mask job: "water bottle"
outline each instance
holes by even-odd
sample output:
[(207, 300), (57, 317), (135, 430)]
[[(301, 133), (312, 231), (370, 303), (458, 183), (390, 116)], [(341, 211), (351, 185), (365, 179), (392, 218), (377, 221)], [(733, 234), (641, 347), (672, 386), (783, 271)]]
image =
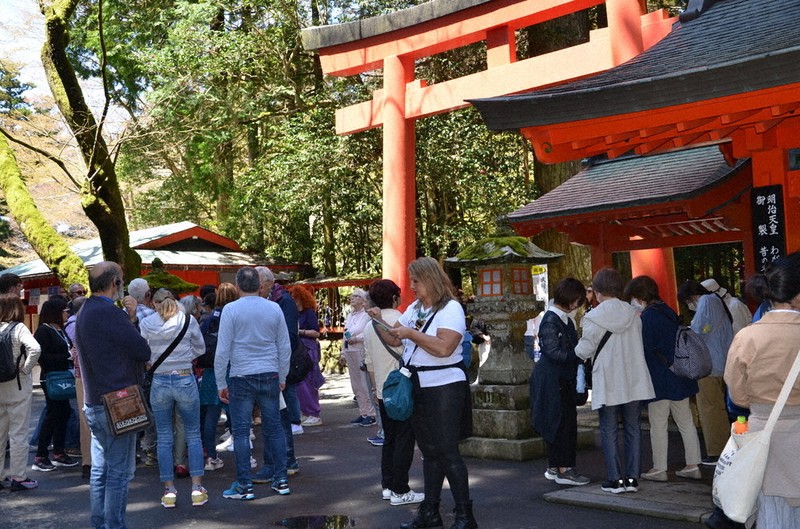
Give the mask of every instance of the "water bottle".
[(734, 424), (733, 429), (735, 434), (743, 434), (748, 432), (748, 422), (746, 416), (738, 416), (736, 421)]
[(585, 367), (583, 364), (579, 364), (578, 367), (576, 383), (576, 393), (586, 393), (586, 388)]

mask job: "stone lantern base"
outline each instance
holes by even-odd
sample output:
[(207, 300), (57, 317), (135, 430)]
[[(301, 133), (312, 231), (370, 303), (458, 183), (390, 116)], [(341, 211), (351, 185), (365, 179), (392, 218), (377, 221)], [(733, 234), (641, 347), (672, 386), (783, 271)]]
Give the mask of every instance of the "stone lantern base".
[[(460, 448), (462, 455), (469, 457), (518, 461), (524, 461), (546, 457), (546, 447), (543, 439), (534, 433), (531, 427), (529, 387), (526, 383), (515, 385), (490, 385), (472, 384), (473, 412), (473, 436), (462, 442)], [(593, 429), (578, 429), (578, 449), (595, 447), (595, 434)]]

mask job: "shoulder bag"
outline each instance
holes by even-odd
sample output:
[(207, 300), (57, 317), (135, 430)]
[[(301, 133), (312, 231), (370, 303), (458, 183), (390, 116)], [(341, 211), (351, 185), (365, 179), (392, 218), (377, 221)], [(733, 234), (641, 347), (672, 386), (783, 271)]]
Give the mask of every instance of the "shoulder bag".
[(726, 516), (736, 522), (744, 523), (755, 513), (758, 495), (762, 487), (768, 457), (771, 435), (800, 371), (800, 351), (795, 360), (763, 430), (740, 434), (732, 433), (718, 460), (714, 475), (712, 493), (714, 503), (723, 510)]
[[(46, 397), (51, 400), (58, 401), (68, 400), (76, 398), (76, 384), (74, 374), (72, 370), (63, 370), (59, 371), (51, 371), (47, 373), (42, 381)], [(66, 334), (56, 330), (48, 324), (44, 324), (58, 334), (61, 339), (66, 342), (69, 349), (71, 345)]]
[[(400, 362), (400, 367), (390, 372), (382, 388), (383, 403), (387, 414), (391, 419), (398, 421), (405, 421), (409, 419), (413, 411), (413, 385), (411, 378), (414, 368), (409, 364), (419, 345), (415, 346), (408, 363), (404, 364), (402, 357), (392, 350), (379, 333), (377, 323), (373, 321), (373, 326), (378, 337), (388, 352)], [(435, 310), (420, 332), (424, 334), (436, 315)]]

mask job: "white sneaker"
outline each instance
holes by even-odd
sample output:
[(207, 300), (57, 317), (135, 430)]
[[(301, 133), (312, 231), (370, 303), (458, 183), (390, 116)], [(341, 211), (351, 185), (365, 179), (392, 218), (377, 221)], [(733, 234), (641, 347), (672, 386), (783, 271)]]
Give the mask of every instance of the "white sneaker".
[(230, 436), (222, 442), (215, 447), (218, 452), (226, 451), (230, 451), (230, 452), (234, 451), (234, 440), (232, 436)]
[(222, 411), (218, 420), (218, 425), (221, 425), (226, 423), (227, 421), (227, 417), (225, 412), (223, 411)]
[[(253, 430), (251, 427), (249, 438), (251, 442), (254, 440), (255, 440), (255, 435)], [(251, 449), (252, 447), (252, 442), (251, 444)]]
[(322, 421), (320, 417), (310, 416), (308, 416), (305, 420), (301, 422), (301, 426), (306, 427), (320, 426), (322, 425)]
[(207, 471), (211, 471), (219, 469), (224, 467), (224, 463), (222, 459), (218, 457), (216, 458), (212, 458), (208, 457), (206, 461), (204, 468)]
[(391, 495), (390, 502), (392, 506), (406, 505), (420, 503), (424, 500), (425, 496), (424, 493), (417, 493), (411, 490), (406, 493), (401, 495), (396, 494), (392, 492)]
[(292, 424), (292, 434), (295, 435), (299, 435), (304, 433), (304, 431), (303, 426), (294, 424)]
[[(232, 436), (223, 442), (217, 445), (216, 444), (216, 448), (217, 452), (227, 451), (232, 452), (234, 451), (234, 440)], [(254, 448), (253, 447), (253, 438), (250, 439), (250, 449)]]
[(251, 469), (256, 468), (258, 465), (257, 460), (253, 457), (251, 455), (250, 459), (250, 463)]
[(392, 493), (390, 489), (386, 488), (384, 489), (382, 489), (382, 500), (390, 500), (392, 496)]

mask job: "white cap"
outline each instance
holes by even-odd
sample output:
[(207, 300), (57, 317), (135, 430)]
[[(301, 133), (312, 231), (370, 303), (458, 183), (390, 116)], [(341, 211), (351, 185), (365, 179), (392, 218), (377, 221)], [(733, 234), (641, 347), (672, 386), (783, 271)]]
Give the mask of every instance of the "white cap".
[(721, 297), (723, 297), (727, 294), (727, 290), (719, 286), (715, 279), (711, 278), (701, 281), (701, 285), (709, 291), (716, 294)]

